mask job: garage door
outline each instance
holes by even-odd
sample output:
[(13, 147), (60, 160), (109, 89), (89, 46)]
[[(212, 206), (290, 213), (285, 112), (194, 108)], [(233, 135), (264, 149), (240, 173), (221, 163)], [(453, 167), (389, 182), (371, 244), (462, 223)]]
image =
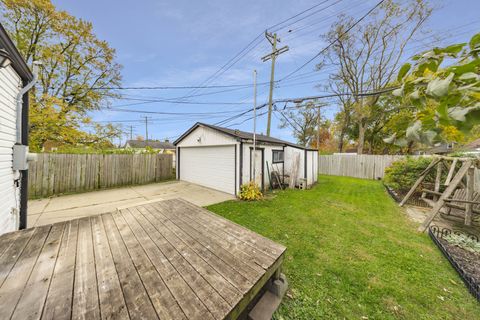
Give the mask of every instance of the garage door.
[(180, 180), (191, 182), (235, 195), (235, 146), (231, 145), (229, 146), (199, 147), (180, 147)]

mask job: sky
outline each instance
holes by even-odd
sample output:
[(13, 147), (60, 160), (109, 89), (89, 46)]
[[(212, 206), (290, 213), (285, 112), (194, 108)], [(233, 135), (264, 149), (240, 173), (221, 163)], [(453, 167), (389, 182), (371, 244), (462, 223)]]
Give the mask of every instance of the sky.
[[(122, 87), (183, 86), (221, 86), (216, 88), (155, 90), (121, 90), (122, 98), (111, 102), (109, 108), (104, 108), (91, 114), (94, 121), (121, 124), (126, 133), (118, 143), (124, 143), (132, 130), (134, 138), (138, 135), (145, 137), (145, 116), (148, 117), (148, 139), (173, 140), (198, 121), (213, 124), (220, 123), (224, 126), (253, 132), (252, 112), (235, 117), (253, 107), (253, 70), (257, 70), (257, 106), (267, 103), (271, 61), (262, 62), (261, 57), (271, 52), (271, 46), (262, 33), (267, 29), (277, 32), (281, 41), (278, 46), (288, 46), (289, 50), (278, 57), (275, 69), (275, 80), (281, 79), (302, 66), (324, 48), (327, 44), (322, 36), (341, 13), (358, 19), (379, 1), (367, 0), (201, 0), (197, 1), (181, 0), (172, 1), (152, 0), (131, 1), (123, 0), (52, 0), (59, 9), (93, 23), (95, 33), (99, 38), (108, 42), (117, 51), (117, 62), (122, 65)], [(436, 9), (425, 27), (430, 33), (417, 35), (408, 50), (410, 54), (427, 49), (432, 46), (466, 41), (475, 33), (480, 31), (480, 0), (430, 0)], [(320, 62), (320, 56), (291, 76), (277, 83), (274, 92), (274, 99), (319, 95), (325, 92), (324, 86), (329, 75), (328, 68), (320, 72), (314, 72), (316, 63)], [(281, 114), (275, 111), (272, 120), (272, 136), (295, 142), (291, 128), (279, 128)], [(257, 111), (257, 132), (265, 134), (267, 119), (264, 108)], [(337, 109), (334, 103), (321, 110), (325, 118), (332, 119)], [(315, 5), (319, 5), (279, 26), (271, 28), (278, 23), (290, 18)], [(142, 113), (146, 112), (190, 113), (177, 115)], [(229, 68), (219, 69), (234, 58)], [(124, 112), (117, 109), (135, 110), (135, 112)], [(144, 99), (157, 101), (145, 103)]]

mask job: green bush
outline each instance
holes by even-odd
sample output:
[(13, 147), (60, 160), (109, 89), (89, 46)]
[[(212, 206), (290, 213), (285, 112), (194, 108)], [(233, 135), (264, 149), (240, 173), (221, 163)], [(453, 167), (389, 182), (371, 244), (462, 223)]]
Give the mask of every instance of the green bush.
[(242, 200), (251, 201), (258, 200), (262, 198), (262, 192), (261, 192), (259, 187), (255, 182), (251, 181), (242, 185), (240, 188), (239, 198)]
[[(421, 157), (406, 157), (405, 159), (399, 160), (392, 163), (392, 165), (385, 170), (385, 176), (384, 180), (385, 184), (398, 192), (403, 193), (407, 193), (419, 177), (421, 172), (425, 170), (432, 160), (431, 158)], [(433, 183), (435, 178), (435, 170), (432, 170), (427, 176), (424, 181), (424, 183)], [(418, 188), (421, 189), (422, 185)]]

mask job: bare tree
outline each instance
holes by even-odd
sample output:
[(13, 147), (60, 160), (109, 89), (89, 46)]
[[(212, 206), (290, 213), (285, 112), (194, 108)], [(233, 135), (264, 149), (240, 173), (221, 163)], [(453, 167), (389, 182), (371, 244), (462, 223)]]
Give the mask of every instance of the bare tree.
[(363, 23), (355, 25), (355, 18), (340, 15), (337, 22), (333, 24), (330, 30), (325, 36), (328, 41), (334, 43), (327, 55), (327, 61), (337, 67), (337, 71), (330, 76), (331, 86), (337, 91), (342, 91), (346, 89), (353, 94), (352, 100), (340, 100), (341, 104), (352, 109), (344, 115), (350, 117), (348, 121), (356, 121), (358, 125), (358, 147), (357, 151), (360, 155), (364, 152), (365, 138), (365, 131), (372, 116), (372, 106), (377, 103), (378, 96), (362, 97), (354, 95), (359, 93), (380, 91), (392, 82), (402, 58), (405, 58), (405, 48), (415, 34), (419, 31), (430, 16), (432, 11), (427, 0), (413, 0), (400, 4), (393, 0), (387, 0)]
[(314, 101), (310, 101), (304, 104), (298, 104), (292, 109), (282, 110), (278, 110), (282, 117), (280, 120), (280, 128), (292, 128), (294, 137), (296, 138), (298, 143), (304, 146), (309, 146), (313, 140), (317, 138), (318, 127), (318, 108), (324, 105)]

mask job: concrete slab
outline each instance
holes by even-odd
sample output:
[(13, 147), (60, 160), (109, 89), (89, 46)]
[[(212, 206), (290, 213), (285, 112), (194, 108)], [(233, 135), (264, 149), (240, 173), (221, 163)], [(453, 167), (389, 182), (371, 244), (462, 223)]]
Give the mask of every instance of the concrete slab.
[(97, 191), (78, 194), (68, 195), (56, 197), (52, 197), (46, 211), (56, 211), (68, 209), (73, 208), (84, 207), (90, 205), (95, 205), (99, 204), (112, 203), (118, 201), (122, 201), (126, 199), (134, 199), (139, 197), (139, 194), (129, 188), (117, 188), (115, 189), (101, 190)]
[(27, 221), (29, 227), (44, 225), (102, 213), (115, 211), (119, 208), (124, 208), (134, 206), (145, 203), (176, 198), (182, 198), (195, 204), (200, 206), (204, 206), (229, 200), (236, 198), (232, 195), (201, 186), (181, 181), (166, 182), (139, 186), (112, 189), (78, 194), (55, 197), (48, 199), (35, 200), (29, 201), (29, 209)]
[(28, 213), (33, 215), (37, 214), (41, 214), (50, 201), (49, 197), (45, 199), (42, 199), (32, 200), (28, 202), (28, 208), (29, 212)]

